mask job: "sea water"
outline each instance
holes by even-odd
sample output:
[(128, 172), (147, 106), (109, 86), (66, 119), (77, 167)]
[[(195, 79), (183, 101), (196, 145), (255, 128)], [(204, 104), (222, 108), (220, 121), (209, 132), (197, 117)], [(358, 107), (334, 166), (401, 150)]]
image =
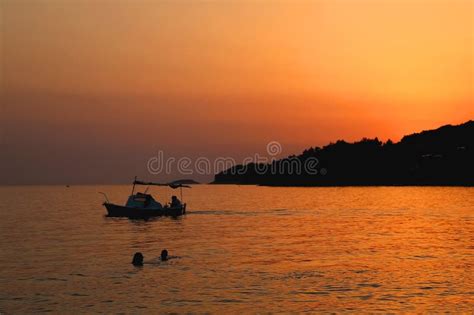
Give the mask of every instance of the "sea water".
[[(188, 214), (176, 219), (165, 217), (147, 221), (105, 217), (106, 211), (102, 206), (103, 196), (97, 192), (105, 192), (111, 201), (123, 204), (130, 193), (130, 186), (22, 186), (0, 187), (0, 313), (54, 312), (59, 313), (124, 312), (128, 313), (201, 312), (228, 313), (291, 312), (473, 312), (474, 306), (474, 188), (417, 187), (278, 188), (247, 186), (198, 185), (184, 191), (184, 200), (188, 205)], [(160, 201), (169, 201), (171, 195), (180, 192), (164, 188), (151, 188), (150, 192)], [(138, 251), (144, 253), (146, 265), (138, 268), (131, 265), (132, 255)], [(166, 262), (158, 262), (161, 249), (167, 249), (174, 258)]]

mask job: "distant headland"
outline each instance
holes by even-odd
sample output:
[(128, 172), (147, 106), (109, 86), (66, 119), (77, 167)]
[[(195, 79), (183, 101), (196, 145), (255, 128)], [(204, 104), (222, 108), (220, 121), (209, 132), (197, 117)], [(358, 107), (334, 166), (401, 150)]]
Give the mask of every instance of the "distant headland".
[[(271, 164), (257, 164), (237, 165), (215, 175), (214, 184), (250, 184), (274, 186), (376, 186), (380, 185), (459, 186), (474, 186), (474, 121), (469, 121), (460, 125), (446, 125), (434, 130), (430, 130), (405, 136), (397, 144), (390, 141), (383, 143), (378, 138), (372, 139), (365, 138), (360, 141), (352, 143), (341, 140), (322, 147), (309, 148), (299, 155), (289, 157), (275, 161)], [(317, 161), (317, 172), (302, 169), (296, 172), (294, 165), (302, 164), (309, 159)]]

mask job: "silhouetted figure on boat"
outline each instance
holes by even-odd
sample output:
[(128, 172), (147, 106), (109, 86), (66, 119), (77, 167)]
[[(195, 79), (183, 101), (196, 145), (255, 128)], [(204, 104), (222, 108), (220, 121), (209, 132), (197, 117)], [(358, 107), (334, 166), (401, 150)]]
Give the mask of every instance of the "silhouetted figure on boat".
[(163, 249), (161, 253), (161, 261), (167, 261), (168, 259), (168, 251), (165, 249)]
[(143, 262), (144, 258), (143, 254), (140, 252), (136, 252), (133, 257), (132, 262), (133, 265), (136, 266), (143, 266)]
[(181, 207), (181, 201), (176, 197), (178, 196), (172, 196), (171, 203), (170, 202), (170, 207), (174, 208)]

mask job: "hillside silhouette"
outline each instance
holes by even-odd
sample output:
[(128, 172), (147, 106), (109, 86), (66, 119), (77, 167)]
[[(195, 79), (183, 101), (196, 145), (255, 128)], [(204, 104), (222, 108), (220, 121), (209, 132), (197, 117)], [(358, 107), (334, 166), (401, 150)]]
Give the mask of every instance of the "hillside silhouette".
[[(474, 121), (469, 121), (460, 125), (447, 125), (434, 130), (425, 131), (406, 136), (398, 143), (388, 141), (384, 143), (378, 140), (365, 138), (360, 141), (352, 143), (341, 140), (322, 147), (309, 148), (297, 156), (291, 156), (275, 161), (271, 164), (256, 164), (238, 165), (215, 175), (214, 184), (250, 184), (280, 186), (298, 186), (397, 185), (429, 185), (474, 186)], [(317, 160), (317, 174), (311, 173), (302, 168), (299, 172), (295, 172), (295, 162), (302, 164), (309, 159)]]

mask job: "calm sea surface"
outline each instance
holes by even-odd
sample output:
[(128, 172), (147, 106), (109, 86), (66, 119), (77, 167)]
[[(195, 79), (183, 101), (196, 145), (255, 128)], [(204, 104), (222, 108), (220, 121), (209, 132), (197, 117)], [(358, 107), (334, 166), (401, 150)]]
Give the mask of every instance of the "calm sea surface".
[[(51, 312), (67, 313), (114, 312), (138, 313), (189, 312), (363, 312), (474, 312), (474, 188), (427, 188), (404, 187), (356, 188), (275, 188), (248, 186), (215, 186), (201, 185), (185, 191), (185, 200), (188, 204), (188, 214), (180, 219), (162, 218), (146, 222), (104, 217), (103, 198), (98, 192), (107, 192), (112, 202), (124, 203), (130, 191), (130, 186), (86, 186), (0, 187), (0, 312), (12, 313)], [(140, 269), (130, 265), (132, 254), (141, 250), (149, 263)], [(168, 199), (173, 191), (154, 187), (151, 191), (158, 200)], [(176, 258), (159, 264), (157, 258), (164, 247)]]

